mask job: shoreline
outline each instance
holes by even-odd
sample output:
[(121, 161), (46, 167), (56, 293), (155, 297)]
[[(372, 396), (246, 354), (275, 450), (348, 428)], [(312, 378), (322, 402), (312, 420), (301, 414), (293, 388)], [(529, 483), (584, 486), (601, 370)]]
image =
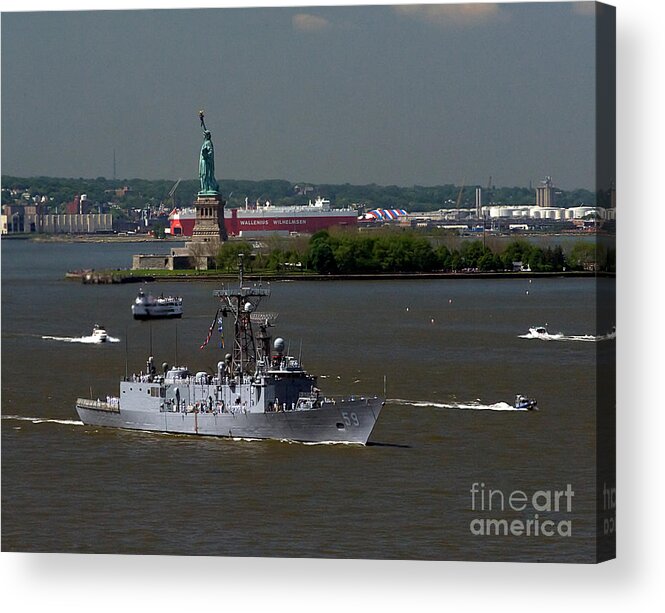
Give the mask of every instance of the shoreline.
[[(92, 234), (88, 235), (82, 234), (75, 235), (69, 234), (43, 234), (11, 233), (2, 236), (2, 240), (27, 240), (39, 243), (159, 243), (170, 244), (188, 242), (192, 237), (177, 237), (160, 238), (144, 235)], [(503, 233), (499, 234), (488, 234), (486, 238), (511, 239), (515, 240), (550, 237), (563, 238), (577, 238), (583, 241), (592, 241), (602, 237), (615, 236), (602, 232), (564, 232), (526, 232), (518, 234)], [(455, 238), (477, 240), (481, 238), (473, 235), (455, 235)], [(229, 240), (246, 240), (239, 237), (234, 237)], [(437, 235), (431, 238), (439, 238)]]
[[(409, 280), (462, 279), (521, 279), (544, 278), (615, 278), (615, 273), (587, 271), (562, 271), (558, 272), (456, 272), (404, 273), (331, 274), (327, 275), (286, 273), (282, 274), (268, 274), (246, 273), (243, 278), (251, 282), (290, 281), (364, 281)], [(147, 271), (119, 271), (102, 270), (96, 271), (67, 272), (65, 279), (76, 280), (86, 284), (144, 283), (153, 282), (222, 281), (235, 281), (238, 274), (228, 273), (203, 273), (199, 272), (166, 274), (151, 274)]]
[[(613, 277), (613, 273), (586, 271), (567, 271), (563, 272), (460, 272), (456, 273), (442, 272), (420, 273), (377, 273), (355, 274), (336, 274), (322, 275), (314, 273), (305, 275), (291, 274), (261, 275), (262, 274), (245, 273), (243, 278), (253, 281), (365, 281), (392, 280), (416, 280), (455, 279), (534, 278), (581, 277), (592, 277), (596, 276)], [(199, 275), (155, 276), (154, 281), (169, 280), (175, 280), (184, 281), (192, 279), (201, 280), (237, 280), (237, 274), (221, 273), (219, 274)]]
[[(182, 243), (185, 239), (165, 239), (142, 235), (130, 235), (126, 236), (110, 235), (62, 235), (40, 235), (38, 236), (26, 236), (25, 239), (38, 243), (141, 243)], [(10, 236), (14, 237), (14, 235), (5, 235)]]

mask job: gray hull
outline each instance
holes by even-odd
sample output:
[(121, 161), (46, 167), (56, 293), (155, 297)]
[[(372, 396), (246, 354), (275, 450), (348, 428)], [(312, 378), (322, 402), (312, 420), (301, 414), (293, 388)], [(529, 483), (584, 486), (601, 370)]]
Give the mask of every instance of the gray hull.
[(159, 432), (238, 438), (272, 439), (311, 442), (344, 442), (366, 444), (382, 409), (383, 400), (379, 398), (370, 398), (339, 401), (317, 409), (258, 413), (235, 413), (175, 412), (96, 408), (91, 408), (95, 403), (88, 401), (78, 401), (76, 408), (79, 416), (83, 423), (90, 425)]
[(140, 314), (134, 313), (133, 318), (137, 320), (162, 319), (173, 318), (182, 318), (182, 312), (178, 313), (171, 313), (149, 314), (151, 313), (144, 314)]

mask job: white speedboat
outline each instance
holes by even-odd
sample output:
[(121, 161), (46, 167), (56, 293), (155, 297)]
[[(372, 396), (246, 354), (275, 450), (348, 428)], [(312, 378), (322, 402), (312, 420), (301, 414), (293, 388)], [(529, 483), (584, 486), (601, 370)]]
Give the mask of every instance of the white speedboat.
[(538, 339), (547, 341), (554, 340), (560, 340), (564, 338), (564, 334), (560, 332), (554, 333), (550, 332), (546, 323), (545, 326), (530, 327), (528, 334), (524, 335), (523, 338), (527, 338)]
[(103, 326), (100, 325), (95, 323), (91, 336), (96, 342), (105, 342), (109, 339), (106, 331)]
[(141, 288), (131, 308), (134, 319), (172, 318), (174, 317), (181, 318), (183, 313), (182, 298), (170, 296), (164, 297), (163, 294), (157, 298), (149, 294), (147, 296)]
[(522, 410), (532, 410), (537, 409), (537, 400), (529, 398), (518, 393), (516, 396), (514, 408)]

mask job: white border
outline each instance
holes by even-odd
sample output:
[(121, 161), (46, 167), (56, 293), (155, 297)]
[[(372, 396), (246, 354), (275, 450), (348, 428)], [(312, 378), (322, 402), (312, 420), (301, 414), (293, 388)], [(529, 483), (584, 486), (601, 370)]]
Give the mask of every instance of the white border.
[[(658, 385), (663, 376), (663, 337), (660, 263), (664, 261), (657, 231), (662, 222), (656, 213), (665, 209), (665, 198), (659, 185), (663, 175), (663, 88), (661, 84), (663, 49), (663, 10), (649, 0), (616, 0), (618, 28), (618, 159), (619, 255), (618, 346), (619, 355), (618, 480), (618, 560), (598, 566), (438, 562), (402, 562), (153, 557), (38, 554), (1, 554), (0, 559), (0, 589), (5, 610), (93, 611), (98, 612), (140, 609), (169, 611), (248, 610), (330, 611), (363, 610), (408, 611), (425, 608), (472, 611), (621, 611), (640, 608), (653, 609), (651, 603), (661, 601), (664, 491), (659, 450), (663, 445), (663, 392)], [(139, 0), (138, 5), (146, 8), (196, 6), (264, 6), (326, 4), (321, 2), (176, 2)], [(105, 8), (138, 8), (127, 0), (81, 2), (61, 1), (58, 9)], [(2, 10), (54, 10), (51, 2), (32, 0), (3, 2)]]

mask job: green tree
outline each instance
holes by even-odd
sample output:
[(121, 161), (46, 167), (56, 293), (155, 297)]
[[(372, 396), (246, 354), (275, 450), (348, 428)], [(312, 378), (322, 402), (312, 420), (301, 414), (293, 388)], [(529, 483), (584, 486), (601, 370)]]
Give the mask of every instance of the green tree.
[(534, 247), (529, 243), (523, 240), (517, 240), (511, 242), (505, 249), (501, 255), (504, 267), (507, 270), (512, 270), (512, 262), (519, 262), (528, 263), (530, 255)]
[(535, 272), (541, 272), (545, 270), (546, 266), (545, 255), (542, 249), (537, 248), (533, 248), (527, 256), (526, 262), (528, 263), (530, 269)]
[(501, 270), (503, 267), (503, 263), (499, 257), (490, 252), (486, 252), (479, 258), (478, 262), (478, 266), (479, 270), (484, 272)]
[(450, 263), (450, 269), (455, 272), (458, 272), (463, 266), (463, 260), (460, 255), (459, 251), (454, 250), (451, 254)]
[(471, 268), (478, 268), (480, 260), (484, 255), (491, 255), (491, 251), (483, 245), (482, 241), (478, 240), (468, 241), (463, 243), (460, 252), (464, 267)]
[(330, 236), (326, 230), (313, 235), (310, 241), (310, 246), (308, 256), (308, 260), (309, 266), (319, 274), (329, 274), (337, 271), (337, 267), (334, 253), (330, 243)]
[(413, 245), (413, 261), (415, 269), (422, 272), (430, 272), (438, 268), (438, 259), (429, 241), (423, 237), (414, 238)]
[[(343, 240), (333, 249), (331, 249), (332, 256), (335, 264), (335, 269), (343, 274), (348, 273), (357, 272), (357, 268), (355, 264), (355, 260), (352, 243)], [(325, 244), (322, 244), (322, 248), (325, 249)]]
[(157, 223), (153, 225), (152, 229), (155, 237), (161, 239), (165, 238), (165, 224), (163, 223)]
[(230, 272), (238, 269), (238, 262), (240, 253), (244, 255), (246, 265), (251, 266), (250, 256), (252, 251), (251, 245), (247, 242), (228, 241), (222, 244), (216, 253), (215, 260), (217, 268)]
[(596, 248), (593, 243), (585, 242), (578, 242), (572, 248), (567, 260), (571, 268), (580, 270), (590, 266), (596, 264), (597, 258)]
[(436, 256), (438, 261), (438, 267), (442, 270), (447, 271), (451, 270), (451, 261), (452, 257), (450, 251), (446, 245), (442, 245), (437, 248), (436, 252)]

